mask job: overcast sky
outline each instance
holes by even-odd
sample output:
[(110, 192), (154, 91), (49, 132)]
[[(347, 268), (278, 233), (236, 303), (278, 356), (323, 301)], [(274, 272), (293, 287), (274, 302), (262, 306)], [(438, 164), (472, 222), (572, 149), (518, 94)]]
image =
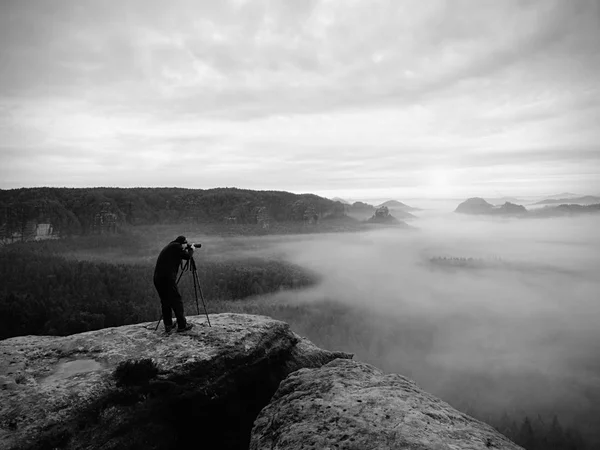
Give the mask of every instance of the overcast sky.
[(600, 0), (464, 0), (316, 1), (176, 0), (166, 1), (1, 0), (0, 11), (0, 188), (39, 186), (172, 186), (206, 188), (227, 186), (315, 193), (329, 197), (372, 198), (454, 197), (553, 194), (565, 191), (587, 194), (600, 194)]

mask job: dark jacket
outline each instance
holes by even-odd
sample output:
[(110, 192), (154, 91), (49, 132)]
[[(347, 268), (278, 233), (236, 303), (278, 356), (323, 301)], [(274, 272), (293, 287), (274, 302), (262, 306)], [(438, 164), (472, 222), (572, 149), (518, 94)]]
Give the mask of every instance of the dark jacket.
[(187, 248), (182, 248), (182, 245), (177, 242), (173, 241), (163, 248), (163, 249), (158, 256), (154, 273), (154, 279), (169, 279), (176, 280), (177, 274), (182, 260), (189, 260), (193, 253), (193, 247)]

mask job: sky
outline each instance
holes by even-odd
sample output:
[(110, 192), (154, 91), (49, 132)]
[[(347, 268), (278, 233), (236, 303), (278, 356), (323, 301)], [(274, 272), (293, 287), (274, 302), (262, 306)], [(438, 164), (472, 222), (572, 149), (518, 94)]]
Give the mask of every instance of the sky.
[(150, 187), (175, 186), (193, 188), (233, 187), (318, 194), (331, 198), (455, 198), (479, 196), (541, 196), (566, 192), (600, 194), (600, 2), (596, 0), (452, 0), (369, 0), (272, 0), (170, 0), (76, 1), (4, 0), (0, 3), (0, 189), (40, 186), (89, 187), (93, 186)]

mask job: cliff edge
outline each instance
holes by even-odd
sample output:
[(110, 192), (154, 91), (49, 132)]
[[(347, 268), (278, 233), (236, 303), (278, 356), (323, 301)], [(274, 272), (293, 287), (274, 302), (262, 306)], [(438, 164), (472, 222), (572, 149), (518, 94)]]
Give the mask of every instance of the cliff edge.
[(166, 335), (161, 327), (155, 332), (156, 322), (110, 328), (65, 337), (25, 336), (0, 341), (0, 448), (10, 450), (57, 449), (164, 449), (187, 448), (220, 449), (289, 449), (310, 448), (367, 449), (407, 448), (422, 449), (520, 449), (492, 428), (459, 412), (400, 375), (386, 374), (367, 364), (351, 360), (352, 354), (322, 350), (290, 330), (288, 324), (262, 316), (238, 314), (210, 315), (211, 328), (202, 316), (190, 317), (195, 326), (190, 332)]
[(315, 448), (370, 450), (404, 449), (427, 450), (479, 450), (488, 449), (517, 450), (521, 448), (497, 432), (494, 428), (458, 411), (436, 397), (420, 389), (413, 381), (396, 374), (385, 374), (371, 365), (351, 360), (337, 359), (318, 369), (301, 369), (287, 377), (281, 384), (268, 406), (261, 411), (253, 427), (250, 449), (291, 450)]
[(156, 322), (103, 329), (65, 337), (25, 336), (0, 341), (0, 449), (12, 449), (169, 449), (195, 442), (194, 448), (247, 448), (253, 421), (272, 396), (283, 377), (302, 367), (318, 367), (336, 358), (351, 358), (348, 353), (323, 351), (292, 332), (286, 323), (261, 316), (237, 314), (210, 315), (211, 328), (200, 315), (189, 319), (195, 326), (190, 332), (165, 335), (162, 326), (155, 332)]

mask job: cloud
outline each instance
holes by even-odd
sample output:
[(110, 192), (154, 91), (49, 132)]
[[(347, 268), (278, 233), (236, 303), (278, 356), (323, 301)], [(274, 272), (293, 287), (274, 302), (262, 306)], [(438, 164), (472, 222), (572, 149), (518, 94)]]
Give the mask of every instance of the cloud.
[[(179, 0), (166, 7), (162, 2), (131, 0), (117, 5), (91, 1), (73, 2), (3, 2), (0, 17), (0, 109), (11, 113), (0, 118), (0, 136), (6, 148), (18, 146), (52, 149), (78, 144), (87, 153), (109, 147), (136, 152), (125, 136), (136, 136), (150, 152), (161, 149), (171, 158), (194, 147), (179, 140), (178, 134), (228, 140), (220, 155), (233, 162), (244, 150), (265, 161), (269, 156), (258, 147), (279, 147), (287, 160), (299, 162), (310, 147), (323, 149), (312, 162), (328, 166), (323, 172), (345, 180), (348, 173), (334, 166), (336, 156), (351, 163), (361, 158), (411, 164), (398, 166), (399, 172), (417, 170), (428, 164), (468, 160), (474, 148), (482, 152), (481, 161), (494, 162), (500, 152), (515, 153), (543, 155), (542, 148), (548, 147), (548, 161), (555, 161), (558, 148), (576, 147), (569, 155), (587, 154), (600, 135), (595, 125), (600, 114), (600, 90), (595, 76), (600, 68), (597, 46), (600, 24), (597, 2), (592, 0), (479, 2), (407, 1), (216, 2)], [(213, 144), (197, 142), (204, 149)], [(345, 156), (337, 149), (348, 147)], [(302, 183), (310, 189), (309, 178)]]

